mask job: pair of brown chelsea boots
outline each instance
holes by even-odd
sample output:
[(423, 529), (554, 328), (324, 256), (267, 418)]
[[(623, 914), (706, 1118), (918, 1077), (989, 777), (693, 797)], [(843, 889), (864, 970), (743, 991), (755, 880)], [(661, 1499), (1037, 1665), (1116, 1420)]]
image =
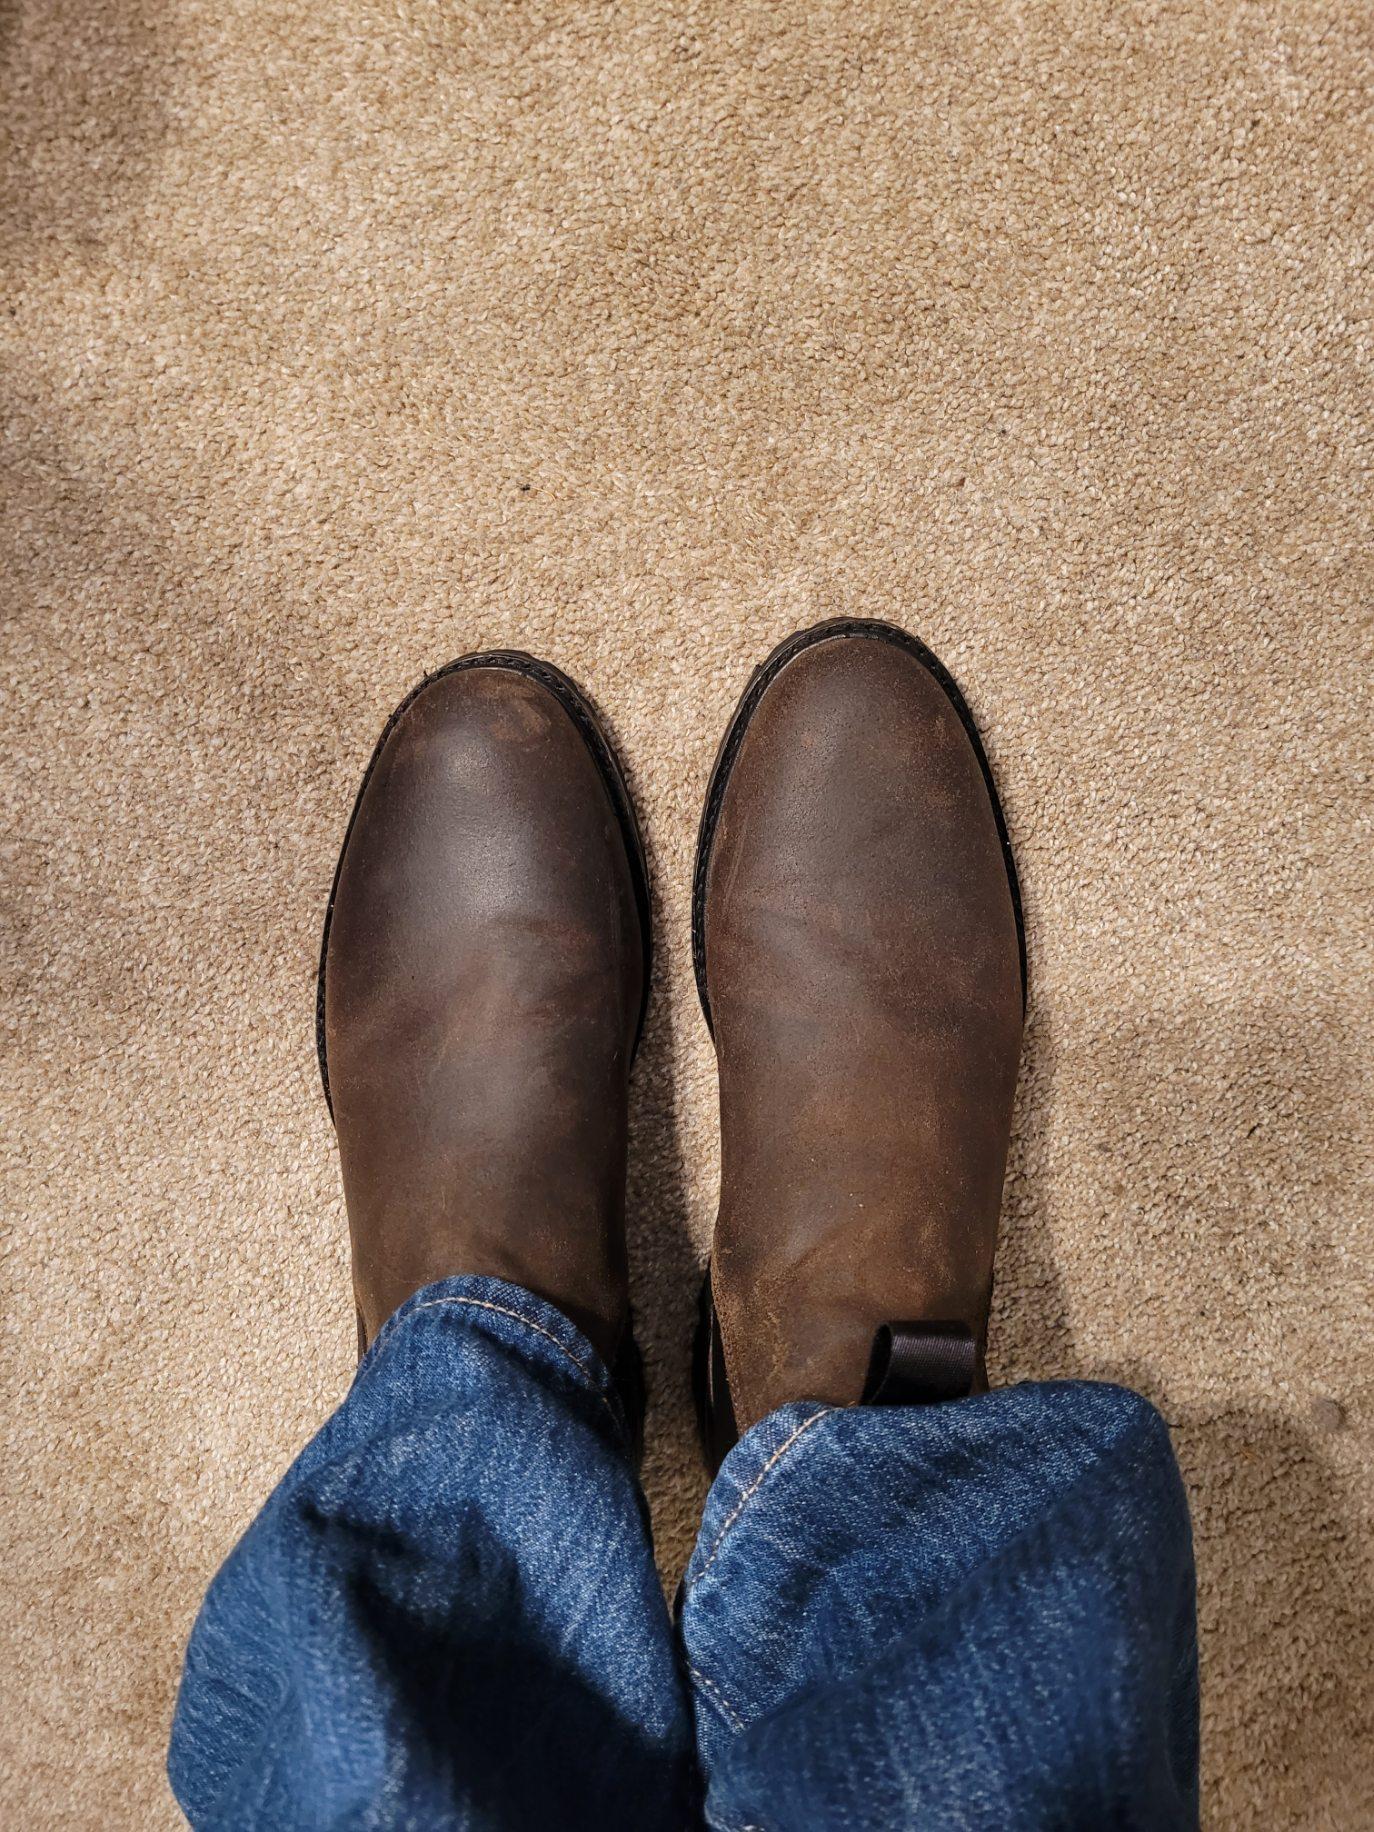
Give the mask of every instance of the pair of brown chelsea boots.
[[(958, 1396), (985, 1386), (983, 1355), (1024, 1007), (1025, 951), (1014, 865), (991, 774), (972, 719), (952, 678), (921, 642), (889, 624), (839, 619), (790, 637), (753, 674), (721, 744), (706, 797), (692, 887), (696, 984), (720, 1065), (722, 1193), (703, 1303), (696, 1376), (707, 1460), (714, 1468), (740, 1434), (784, 1402), (901, 1403)], [(642, 1383), (631, 1332), (624, 1219), (629, 1075), (650, 988), (650, 905), (643, 850), (626, 781), (590, 704), (561, 671), (521, 653), (468, 655), (425, 680), (392, 715), (370, 762), (346, 834), (326, 918), (317, 1004), (320, 1061), (339, 1143), (351, 1237), (360, 1348), (419, 1287), (456, 1273), (496, 1276), (532, 1290), (568, 1314), (614, 1370), (633, 1430), (642, 1422)]]

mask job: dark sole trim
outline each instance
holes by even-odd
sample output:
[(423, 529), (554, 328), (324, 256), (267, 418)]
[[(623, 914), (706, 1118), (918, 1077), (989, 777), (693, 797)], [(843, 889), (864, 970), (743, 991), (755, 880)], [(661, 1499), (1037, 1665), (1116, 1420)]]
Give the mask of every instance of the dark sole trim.
[(692, 1353), (692, 1386), (701, 1449), (706, 1466), (713, 1480), (728, 1452), (738, 1440), (739, 1434), (725, 1368), (724, 1347), (714, 1304), (709, 1264), (700, 1287)]
[[(333, 913), (347, 847), (373, 771), (394, 729), (418, 697), (435, 682), (459, 671), (485, 667), (505, 669), (535, 680), (554, 696), (573, 721), (591, 753), (612, 804), (626, 848), (643, 947), (643, 987), (631, 1057), (632, 1062), (642, 1038), (650, 994), (652, 962), (652, 918), (647, 859), (636, 812), (619, 760), (589, 697), (562, 671), (519, 650), (494, 650), (463, 655), (423, 678), (393, 710), (372, 752), (356, 796), (337, 859), (324, 919), (316, 987), (316, 1048), (324, 1096), (332, 1119), (333, 1111), (328, 1072), (325, 1025), (327, 955)], [(642, 1457), (646, 1394), (644, 1370), (631, 1319), (610, 1372), (623, 1410), (636, 1467)], [(358, 1334), (360, 1360), (366, 1346), (360, 1316)]]
[[(957, 714), (974, 751), (990, 800), (1007, 873), (1017, 933), (1024, 1015), (1028, 986), (1026, 937), (1019, 882), (1006, 822), (991, 769), (974, 718), (953, 676), (927, 646), (902, 628), (877, 620), (842, 618), (828, 620), (785, 638), (752, 673), (724, 733), (712, 769), (699, 830), (692, 889), (692, 945), (694, 973), (702, 1012), (714, 1040), (714, 1029), (706, 974), (705, 891), (712, 844), (726, 787), (747, 728), (769, 686), (788, 663), (813, 646), (833, 638), (858, 637), (884, 641), (907, 652), (922, 665), (941, 688)], [(701, 1290), (693, 1359), (693, 1382), (702, 1446), (708, 1467), (713, 1475), (738, 1436), (725, 1371), (724, 1347), (714, 1304), (709, 1262)]]
[(332, 1118), (325, 1032), (325, 1010), (327, 955), (333, 913), (347, 847), (372, 774), (394, 729), (419, 696), (436, 682), (458, 672), (480, 668), (500, 668), (531, 678), (550, 691), (571, 717), (597, 765), (625, 841), (643, 946), (643, 988), (631, 1058), (636, 1052), (643, 1033), (649, 998), (652, 961), (651, 902), (646, 854), (634, 806), (620, 763), (589, 697), (562, 670), (518, 650), (492, 650), (463, 655), (423, 678), (402, 700), (389, 717), (371, 755), (357, 793), (337, 859), (324, 919), (316, 987), (316, 1048), (325, 1099)]

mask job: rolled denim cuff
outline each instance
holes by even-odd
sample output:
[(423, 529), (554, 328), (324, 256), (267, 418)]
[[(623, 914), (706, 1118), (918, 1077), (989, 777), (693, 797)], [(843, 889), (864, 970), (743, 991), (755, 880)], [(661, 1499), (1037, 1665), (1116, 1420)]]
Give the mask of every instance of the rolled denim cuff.
[(403, 1342), (410, 1352), (444, 1344), (461, 1347), (461, 1336), (474, 1332), (517, 1358), (542, 1384), (574, 1389), (597, 1400), (627, 1445), (632, 1437), (618, 1390), (604, 1360), (585, 1334), (556, 1306), (527, 1289), (495, 1277), (462, 1274), (440, 1280), (417, 1291), (386, 1320), (359, 1365), (354, 1384), (366, 1383), (380, 1360), (391, 1357)]

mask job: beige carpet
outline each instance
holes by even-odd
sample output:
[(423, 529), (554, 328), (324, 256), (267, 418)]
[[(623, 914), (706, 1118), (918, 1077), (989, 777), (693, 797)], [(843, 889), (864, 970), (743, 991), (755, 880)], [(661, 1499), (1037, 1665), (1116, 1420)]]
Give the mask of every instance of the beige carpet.
[(523, 645), (570, 669), (605, 705), (646, 816), (658, 897), (660, 977), (638, 1080), (632, 1197), (637, 1286), (656, 1382), (648, 1476), (666, 1568), (682, 1562), (701, 1495), (685, 1389), (689, 1319), (717, 1181), (713, 1062), (690, 983), (687, 885), (698, 809), (717, 736), (752, 663), (787, 630), (838, 611), (899, 619), (935, 646), (967, 690), (1000, 775), (1027, 897), (1033, 994), (999, 1279), (999, 1374), (1105, 1374), (1138, 1383), (1172, 1420), (1194, 1500), (1201, 1581), (1210, 1823), (1271, 1828), (1374, 1824), (1370, 1118), (1370, 472), (1371, 11), (1342, 1), (1034, 6), (830, 1), (0, 0), (3, 280), (4, 915), (3, 1820), (8, 1826), (157, 1827), (174, 1819), (160, 1764), (181, 1649), (203, 1585), (285, 1463), (344, 1389), (353, 1350), (341, 1200), (311, 1039), (317, 931), (351, 795), (382, 719), (423, 671), (475, 646)]

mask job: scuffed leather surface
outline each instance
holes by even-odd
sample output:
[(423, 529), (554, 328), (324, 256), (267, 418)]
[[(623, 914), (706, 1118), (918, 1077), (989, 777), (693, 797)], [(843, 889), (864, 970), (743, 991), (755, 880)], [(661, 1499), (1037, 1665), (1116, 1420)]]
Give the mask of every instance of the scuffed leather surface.
[(368, 1336), (418, 1286), (458, 1272), (497, 1276), (532, 1289), (567, 1311), (610, 1358), (623, 1331), (627, 1274), (623, 1226), (628, 1072), (642, 987), (643, 946), (625, 841), (596, 762), (564, 705), (538, 680), (497, 666), (439, 676), (420, 692), (395, 726), (371, 769), (341, 863), (327, 948), (325, 1032), (353, 1250), (355, 1291)]
[(706, 962), (719, 1062), (722, 1136), (721, 1204), (713, 1248), (713, 1278), (734, 1405), (742, 1429), (790, 1399), (858, 1400), (876, 1327), (894, 1317), (963, 1320), (981, 1334), (986, 1321), (1021, 1032), (1022, 995), (1015, 916), (993, 808), (975, 752), (949, 697), (917, 658), (886, 640), (851, 634), (822, 641), (790, 660), (761, 699), (740, 742), (720, 805), (705, 887)]

